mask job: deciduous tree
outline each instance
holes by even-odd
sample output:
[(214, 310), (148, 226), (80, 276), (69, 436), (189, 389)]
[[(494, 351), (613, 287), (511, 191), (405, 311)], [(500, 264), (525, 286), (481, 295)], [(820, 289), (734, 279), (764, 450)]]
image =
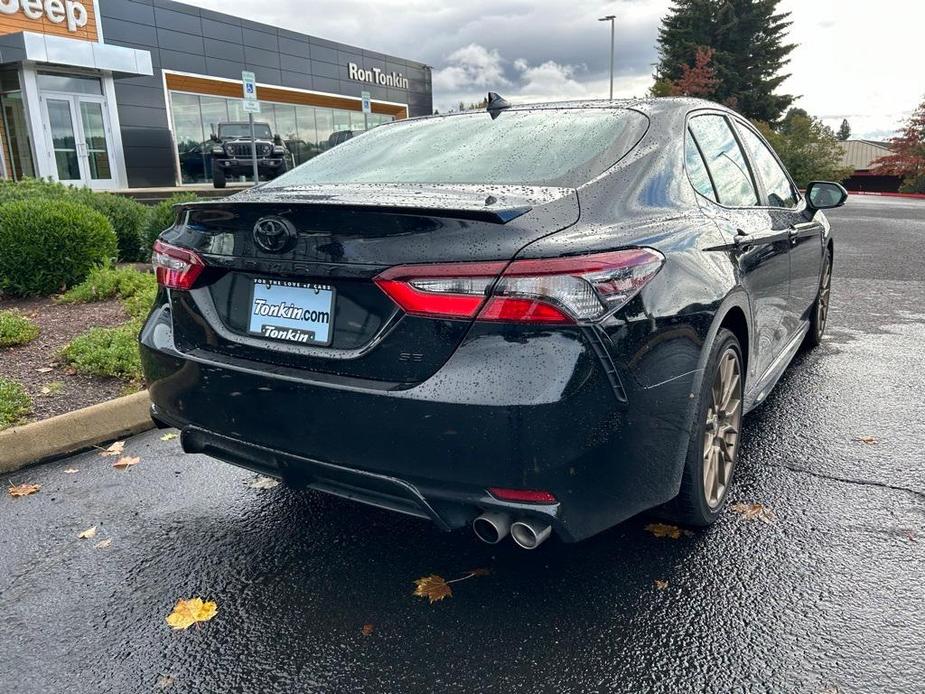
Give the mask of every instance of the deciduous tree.
[(820, 120), (811, 116), (803, 109), (791, 108), (778, 126), (773, 128), (765, 122), (753, 121), (778, 154), (799, 187), (804, 187), (809, 181), (816, 180), (840, 181), (851, 175), (851, 169), (841, 164), (842, 147), (837, 140), (833, 131)]
[(890, 140), (891, 154), (881, 158), (875, 162), (874, 172), (880, 174), (902, 176), (904, 180), (901, 188), (902, 192), (925, 192), (925, 99), (904, 123), (899, 134)]

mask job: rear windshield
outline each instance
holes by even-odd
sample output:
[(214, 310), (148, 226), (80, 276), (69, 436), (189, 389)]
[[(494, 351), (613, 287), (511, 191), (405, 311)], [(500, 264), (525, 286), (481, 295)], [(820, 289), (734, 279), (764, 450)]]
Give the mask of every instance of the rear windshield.
[(494, 120), (484, 111), (396, 123), (378, 127), (348, 141), (310, 160), (268, 184), (267, 188), (312, 184), (349, 183), (494, 184), (541, 185), (575, 187), (597, 176), (615, 163), (637, 143), (647, 129), (648, 119), (639, 112), (623, 109), (588, 109), (515, 110), (503, 112)]
[[(235, 139), (244, 138), (251, 139), (251, 134), (250, 125), (246, 123), (240, 124), (221, 124), (219, 127), (219, 136), (223, 139)], [(268, 124), (262, 123), (254, 123), (254, 132), (257, 139), (263, 139), (265, 140), (273, 138)]]

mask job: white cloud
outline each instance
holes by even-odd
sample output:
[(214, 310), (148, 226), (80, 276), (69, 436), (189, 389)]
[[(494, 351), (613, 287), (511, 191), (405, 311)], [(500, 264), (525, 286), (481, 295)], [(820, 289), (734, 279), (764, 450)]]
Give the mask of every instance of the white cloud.
[(435, 90), (454, 92), (476, 87), (496, 89), (511, 84), (504, 75), (501, 56), (497, 50), (489, 50), (482, 46), (472, 43), (453, 52), (446, 59), (446, 66), (433, 72), (433, 85)]

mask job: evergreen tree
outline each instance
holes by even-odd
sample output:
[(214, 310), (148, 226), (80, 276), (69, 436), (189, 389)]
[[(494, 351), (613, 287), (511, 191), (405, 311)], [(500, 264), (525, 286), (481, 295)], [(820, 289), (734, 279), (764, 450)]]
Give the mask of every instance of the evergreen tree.
[(843, 119), (840, 127), (837, 133), (837, 139), (840, 141), (845, 141), (850, 138), (851, 130), (850, 125), (847, 119)]
[(674, 6), (662, 22), (658, 38), (659, 59), (655, 76), (658, 84), (675, 83), (685, 75), (685, 68), (694, 68), (698, 49), (710, 48), (714, 50), (710, 63), (716, 78), (713, 99), (729, 105), (748, 117), (767, 122), (776, 122), (795, 98), (791, 95), (781, 95), (774, 92), (789, 75), (780, 73), (795, 45), (784, 42), (789, 24), (789, 12), (779, 13), (776, 9), (779, 0), (675, 0)]

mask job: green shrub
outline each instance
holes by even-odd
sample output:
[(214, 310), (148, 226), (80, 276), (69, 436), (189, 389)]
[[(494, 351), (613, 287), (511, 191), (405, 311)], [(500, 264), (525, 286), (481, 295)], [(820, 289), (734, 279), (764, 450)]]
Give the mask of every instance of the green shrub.
[(6, 428), (22, 421), (31, 411), (32, 405), (31, 400), (22, 385), (10, 380), (0, 378), (0, 429)]
[(175, 213), (173, 206), (180, 203), (196, 201), (198, 198), (194, 193), (183, 192), (174, 194), (169, 198), (150, 208), (145, 236), (145, 248), (148, 255), (156, 239), (164, 230), (173, 225), (175, 218)]
[(131, 198), (105, 193), (95, 193), (85, 190), (81, 191), (82, 202), (107, 217), (116, 232), (118, 243), (118, 260), (127, 262), (147, 261), (148, 253), (142, 248), (149, 212), (149, 208)]
[(82, 281), (95, 266), (105, 263), (116, 255), (116, 236), (109, 221), (101, 214), (85, 206), (66, 200), (51, 200), (46, 198), (11, 202), (0, 205), (0, 291), (15, 295), (40, 295), (52, 293)]
[(76, 338), (63, 349), (62, 355), (78, 372), (100, 376), (107, 376), (139, 380), (142, 376), (137, 337), (139, 327), (136, 320), (120, 326), (108, 328), (92, 328)]
[(67, 200), (83, 204), (103, 214), (111, 223), (118, 239), (118, 259), (127, 262), (143, 261), (147, 259), (148, 252), (142, 248), (148, 219), (148, 207), (130, 198), (103, 192), (96, 192), (86, 188), (78, 188), (40, 179), (25, 179), (18, 182), (5, 180), (0, 183), (0, 204), (11, 201), (45, 199)]
[[(151, 283), (143, 287), (138, 291), (132, 295), (124, 299), (123, 303), (128, 313), (134, 320), (141, 321), (146, 318), (155, 302), (158, 289), (156, 281), (153, 275), (148, 275), (151, 279)], [(138, 328), (140, 331), (140, 324)]]
[(0, 348), (26, 344), (36, 338), (39, 334), (39, 328), (31, 321), (17, 312), (12, 310), (0, 311)]
[(157, 284), (154, 274), (139, 271), (131, 267), (114, 267), (110, 265), (95, 266), (83, 281), (57, 297), (57, 301), (61, 303), (85, 303), (115, 298), (126, 300), (131, 298), (140, 293), (156, 291)]

